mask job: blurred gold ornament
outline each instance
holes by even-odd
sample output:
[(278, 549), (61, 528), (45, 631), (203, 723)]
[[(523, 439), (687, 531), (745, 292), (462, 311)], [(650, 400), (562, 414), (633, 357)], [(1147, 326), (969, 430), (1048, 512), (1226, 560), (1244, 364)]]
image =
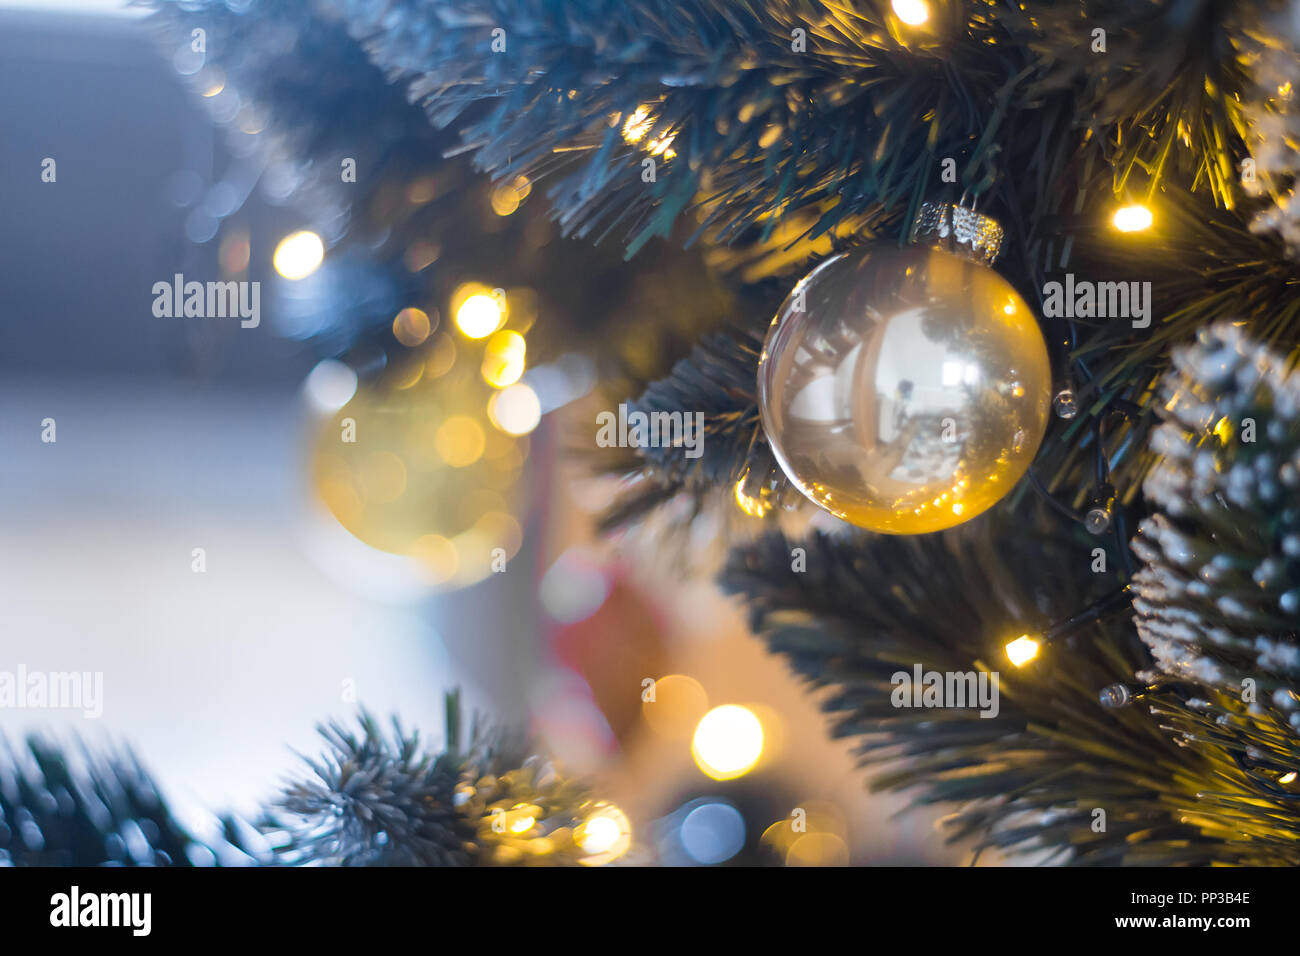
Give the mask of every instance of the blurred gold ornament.
[(871, 531), (900, 534), (933, 532), (968, 521), (1000, 500), (1026, 472), (1039, 446), (1049, 417), (1051, 376), (1045, 342), (1032, 312), (1012, 287), (989, 267), (1002, 233), (982, 218), (940, 220), (929, 206), (926, 234), (970, 245), (959, 254), (942, 249), (871, 244), (826, 261), (794, 287), (768, 332), (758, 371), (759, 406), (768, 441), (785, 474), (805, 496), (835, 516)]
[[(488, 391), (468, 364), (440, 378), (425, 377), (408, 386), (396, 372), (378, 383), (365, 383), (324, 425), (316, 438), (311, 467), (313, 486), (328, 510), (352, 535), (372, 547), (414, 559), (433, 586), (462, 587), (482, 579), (516, 554), (521, 543), (516, 486), (526, 457), (526, 440), (505, 435), (490, 425), (484, 411)], [(428, 367), (429, 357), (416, 356), (418, 367)], [(432, 354), (436, 348), (431, 344), (421, 347)]]

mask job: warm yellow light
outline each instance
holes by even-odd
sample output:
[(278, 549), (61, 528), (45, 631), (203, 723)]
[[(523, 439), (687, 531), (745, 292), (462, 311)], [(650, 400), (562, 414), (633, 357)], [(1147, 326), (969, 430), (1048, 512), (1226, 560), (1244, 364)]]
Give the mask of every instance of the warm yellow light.
[(631, 826), (627, 817), (618, 807), (611, 804), (600, 803), (575, 832), (574, 837), (578, 845), (588, 856), (580, 862), (590, 866), (602, 865), (622, 855), (631, 845)]
[(1020, 667), (1037, 657), (1040, 649), (1039, 642), (1026, 634), (1007, 644), (1005, 649), (1008, 657), (1014, 666)]
[(745, 514), (754, 517), (763, 517), (770, 509), (770, 505), (761, 499), (748, 495), (744, 490), (746, 478), (742, 476), (736, 483), (734, 487), (734, 493), (737, 504)]
[(501, 301), (494, 294), (476, 293), (465, 299), (458, 308), (456, 314), (456, 325), (466, 336), (476, 339), (484, 338), (497, 330), (503, 322), (505, 317)]
[(485, 381), (496, 388), (504, 388), (517, 382), (523, 374), (525, 367), (526, 344), (523, 336), (513, 330), (503, 330), (495, 333), (487, 343), (481, 369)]
[(895, 14), (904, 23), (914, 26), (923, 24), (929, 19), (929, 11), (928, 4), (922, 0), (892, 0), (892, 7)]
[(1295, 771), (1291, 771), (1280, 777), (1278, 782), (1281, 784), (1289, 784), (1293, 782), (1297, 779), (1297, 774)]
[(702, 717), (709, 709), (707, 692), (699, 682), (689, 676), (674, 674), (660, 678), (655, 682), (652, 697), (647, 700), (643, 695), (642, 714), (648, 727), (660, 736), (679, 739), (688, 739)]
[(747, 708), (737, 705), (724, 705), (709, 711), (697, 725), (692, 744), (692, 755), (700, 769), (707, 775), (716, 780), (734, 779), (748, 772), (757, 762), (763, 750), (764, 735), (761, 723), (755, 714)]
[(647, 106), (642, 105), (637, 107), (635, 111), (625, 121), (622, 132), (626, 142), (634, 143), (642, 139), (655, 123)]
[(538, 397), (532, 388), (524, 383), (516, 383), (503, 389), (492, 396), (488, 404), (488, 415), (493, 424), (502, 431), (515, 436), (528, 434), (539, 424), (541, 416), (541, 406)]
[(312, 231), (299, 231), (284, 238), (278, 245), (273, 256), (273, 264), (276, 271), (286, 279), (297, 280), (304, 278), (314, 272), (323, 261), (324, 246), (320, 237)]
[(1149, 208), (1139, 203), (1119, 208), (1115, 213), (1112, 222), (1116, 229), (1122, 232), (1136, 232), (1148, 229), (1153, 224), (1153, 216)]
[[(641, 105), (625, 120), (622, 131), (625, 142), (632, 144), (640, 142), (655, 125), (655, 120), (647, 106)], [(669, 160), (676, 157), (676, 152), (671, 147), (676, 133), (669, 132), (647, 143), (644, 148), (652, 155), (661, 156)]]
[(525, 816), (515, 819), (510, 825), (510, 830), (515, 833), (520, 833), (525, 832), (533, 826), (535, 822), (534, 818), (530, 816)]
[(490, 200), (493, 211), (499, 216), (508, 216), (514, 213), (531, 192), (531, 182), (526, 176), (520, 175), (510, 182), (500, 184), (493, 189)]
[(439, 426), (435, 434), (435, 446), (438, 453), (447, 464), (453, 467), (465, 467), (477, 461), (483, 454), (486, 444), (486, 437), (480, 425), (473, 419), (466, 416), (457, 415), (450, 417)]

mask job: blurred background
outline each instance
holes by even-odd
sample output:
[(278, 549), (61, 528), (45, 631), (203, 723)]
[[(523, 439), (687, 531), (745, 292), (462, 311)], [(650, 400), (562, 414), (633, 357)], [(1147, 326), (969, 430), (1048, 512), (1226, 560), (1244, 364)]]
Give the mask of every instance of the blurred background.
[[(616, 407), (598, 383), (644, 379), (675, 357), (672, 330), (641, 324), (641, 315), (669, 312), (688, 324), (728, 308), (702, 264), (688, 307), (672, 308), (647, 265), (682, 255), (668, 246), (643, 251), (634, 270), (621, 266), (621, 251), (558, 238), (526, 181), (494, 189), (460, 161), (440, 160), (433, 130), (399, 111), (381, 150), (326, 143), (309, 163), (217, 61), (113, 3), (0, 3), (0, 172), (6, 212), (0, 234), (0, 670), (103, 672), (103, 714), (0, 707), (0, 730), (12, 738), (34, 729), (130, 743), (165, 786), (178, 811), (198, 821), (214, 810), (253, 811), (316, 744), (315, 722), (363, 707), (439, 734), (444, 690), (460, 686), (471, 709), (529, 727), (571, 772), (590, 775), (626, 813), (655, 860), (682, 865), (940, 863), (966, 859), (935, 845), (924, 811), (897, 818), (898, 799), (868, 796), (848, 744), (830, 740), (813, 697), (747, 634), (740, 611), (699, 578), (685, 584), (655, 549), (597, 535), (594, 523), (613, 491), (572, 448), (575, 434), (590, 444), (596, 410)], [(260, 323), (246, 329), (236, 318), (157, 316), (154, 285), (184, 280), (259, 282)], [(323, 187), (350, 154), (357, 157), (358, 200)], [(803, 838), (763, 833), (799, 809), (808, 817)], [(303, 86), (319, 92), (327, 81), (307, 74)]]

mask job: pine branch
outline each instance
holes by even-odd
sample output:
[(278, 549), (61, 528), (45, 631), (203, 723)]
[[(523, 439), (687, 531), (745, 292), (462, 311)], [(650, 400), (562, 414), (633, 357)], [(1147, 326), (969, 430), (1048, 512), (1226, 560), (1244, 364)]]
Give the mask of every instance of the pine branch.
[(395, 719), (390, 736), (365, 711), (359, 716), (360, 735), (335, 721), (318, 728), (328, 748), (320, 758), (305, 760), (312, 775), (289, 785), (261, 825), (272, 838), (278, 862), (289, 865), (382, 866), (577, 865), (592, 855), (583, 849), (581, 825), (596, 805), (585, 786), (559, 775), (547, 761), (532, 753), (528, 739), (516, 732), (475, 726), (464, 750), (460, 742), (461, 715), (458, 694), (447, 697), (447, 744), (438, 752), (423, 745), (418, 734), (405, 732)]
[(335, 720), (318, 728), (327, 746), (321, 757), (304, 759), (311, 773), (288, 786), (258, 824), (269, 845), (233, 815), (221, 818), (221, 838), (203, 842), (192, 835), (173, 817), (157, 786), (131, 753), (94, 754), (83, 746), (75, 757), (59, 746), (30, 736), (21, 751), (0, 740), (0, 866), (192, 865), (359, 866), (572, 865), (609, 862), (629, 847), (630, 833), (615, 847), (604, 830), (594, 846), (585, 827), (597, 815), (627, 822), (613, 807), (595, 800), (586, 786), (564, 776), (536, 752), (526, 734), (475, 722), (464, 745), (459, 693), (446, 696), (446, 746), (434, 751), (394, 720), (391, 735), (363, 710), (356, 731)]
[(0, 765), (0, 866), (182, 866), (256, 861), (244, 846), (236, 821), (226, 820), (226, 842), (202, 843), (177, 821), (150, 775), (130, 752), (93, 754), (83, 746), (77, 754), (52, 741), (29, 735), (20, 748), (0, 739), (5, 759)]
[[(527, 329), (530, 368), (578, 348), (600, 361), (605, 372), (658, 376), (686, 351), (693, 337), (729, 310), (731, 298), (698, 253), (664, 244), (655, 270), (626, 268), (617, 250), (558, 240), (538, 188), (524, 182), (506, 187), (506, 207), (493, 206), (501, 197), (466, 157), (443, 158), (457, 144), (454, 132), (431, 128), (426, 116), (368, 58), (337, 16), (315, 0), (289, 0), (234, 13), (222, 0), (153, 0), (153, 26), (167, 55), (190, 50), (191, 30), (203, 28), (207, 46), (202, 68), (188, 80), (197, 92), (219, 94), (197, 97), (230, 132), (237, 157), (252, 153), (276, 202), (293, 204), (330, 247), (315, 294), (279, 303), (280, 332), (308, 340), (323, 355), (344, 355), (365, 368), (426, 360), (437, 336), (421, 346), (407, 347), (394, 337), (393, 318), (404, 306), (422, 307), (438, 332), (450, 328), (455, 316), (442, 314), (463, 281), (474, 280), (513, 292), (514, 326)], [(255, 136), (244, 132), (227, 111), (236, 102), (263, 127)], [(356, 180), (342, 180), (343, 160), (352, 161)]]
[[(1089, 541), (1066, 541), (1058, 534), (1039, 534), (1002, 516), (975, 528), (921, 537), (832, 538), (820, 534), (800, 543), (773, 536), (735, 552), (721, 583), (750, 604), (755, 632), (814, 686), (828, 688), (822, 704), (832, 718), (832, 735), (860, 737), (859, 751), (875, 789), (908, 789), (916, 804), (953, 804), (947, 823), (950, 839), (975, 838), (977, 849), (993, 846), (1015, 854), (1045, 852), (1056, 861), (1077, 864), (1172, 865), (1220, 862), (1294, 864), (1300, 857), (1284, 840), (1243, 837), (1202, 793), (1224, 793), (1235, 814), (1252, 813), (1256, 833), (1275, 815), (1290, 816), (1285, 802), (1273, 800), (1231, 763), (1221, 745), (1185, 749), (1138, 708), (1105, 710), (1096, 702), (1099, 687), (1127, 679), (1145, 662), (1142, 647), (1120, 622), (1095, 627), (1020, 671), (1004, 667), (1003, 642), (1073, 613), (1089, 601), (1093, 575), (1074, 573), (1090, 564)], [(919, 665), (928, 672), (999, 671), (1001, 710), (994, 719), (954, 707), (918, 711), (893, 707), (891, 676)], [(1161, 706), (1190, 721), (1200, 716), (1188, 703), (1161, 698)], [(805, 548), (806, 570), (792, 570), (792, 546)], [(1092, 830), (1095, 808), (1106, 810), (1106, 832)]]

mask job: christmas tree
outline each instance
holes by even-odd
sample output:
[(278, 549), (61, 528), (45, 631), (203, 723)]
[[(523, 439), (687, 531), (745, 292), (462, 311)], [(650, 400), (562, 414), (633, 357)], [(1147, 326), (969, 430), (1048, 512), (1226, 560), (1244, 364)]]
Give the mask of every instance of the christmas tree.
[[(856, 739), (869, 785), (949, 808), (949, 837), (1064, 864), (1296, 864), (1300, 859), (1300, 388), (1300, 220), (1293, 190), (1300, 163), (1300, 3), (929, 0), (332, 0), (237, 4), (160, 3), (164, 43), (207, 31), (200, 86), (218, 71), (268, 112), (276, 150), (303, 163), (299, 202), (339, 210), (331, 255), (351, 254), (391, 294), (336, 302), (353, 320), (321, 347), (345, 358), (366, 342), (399, 357), (409, 344), (394, 323), (416, 238), (382, 197), (419, 162), (490, 180), (508, 204), (525, 193), (573, 243), (541, 270), (570, 291), (569, 325), (538, 326), (543, 357), (577, 345), (595, 358), (609, 407), (624, 406), (628, 426), (609, 450), (588, 425), (571, 442), (627, 484), (602, 521), (606, 531), (660, 543), (707, 516), (729, 550), (719, 582), (748, 605), (755, 634), (813, 685), (824, 687), (831, 733)], [(459, 862), (472, 835), (451, 808), (409, 830), (373, 826), (387, 807), (464, 778), (475, 759), (419, 764), (367, 722), (362, 738), (327, 732), (339, 753), (284, 799), (286, 852), (329, 862)], [(662, 287), (656, 296), (586, 284), (613, 251)], [(376, 795), (358, 797), (356, 818), (330, 819), (351, 765), (374, 766)], [(651, 356), (620, 350), (629, 321), (663, 343)], [(518, 805), (572, 804), (569, 792), (535, 795)], [(510, 863), (529, 851), (504, 844), (493, 851)], [(360, 174), (334, 183), (341, 158)], [(375, 836), (401, 832), (400, 851)]]

